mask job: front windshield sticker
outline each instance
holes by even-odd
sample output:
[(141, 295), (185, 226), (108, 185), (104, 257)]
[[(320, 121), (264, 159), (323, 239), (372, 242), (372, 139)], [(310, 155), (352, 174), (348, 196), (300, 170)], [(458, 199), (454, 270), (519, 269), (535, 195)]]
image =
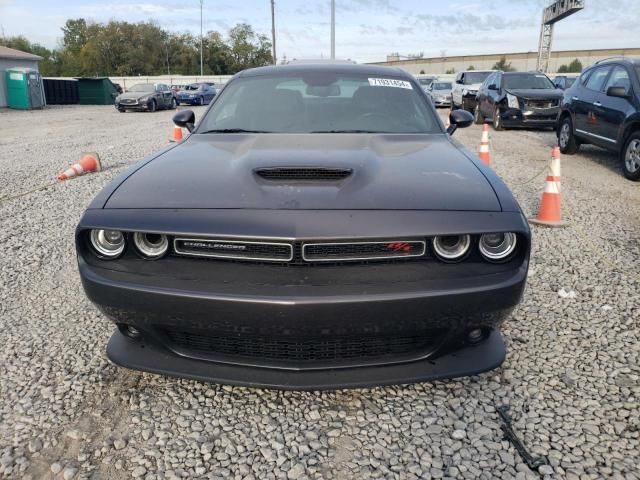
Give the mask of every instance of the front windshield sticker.
[(410, 82), (406, 81), (393, 79), (375, 78), (368, 78), (369, 86), (379, 86), (399, 88), (408, 89), (412, 89), (412, 86)]

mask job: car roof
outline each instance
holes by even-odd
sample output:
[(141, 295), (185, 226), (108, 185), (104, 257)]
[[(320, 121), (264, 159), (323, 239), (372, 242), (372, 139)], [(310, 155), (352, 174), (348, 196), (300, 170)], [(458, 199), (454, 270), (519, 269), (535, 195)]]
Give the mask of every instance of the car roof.
[(396, 67), (391, 67), (343, 63), (293, 63), (295, 64), (278, 65), (261, 67), (244, 70), (236, 75), (238, 77), (244, 77), (270, 75), (304, 73), (317, 73), (328, 72), (342, 74), (351, 74), (374, 75), (378, 76), (387, 75), (396, 77), (400, 77), (411, 80), (414, 77), (404, 70)]
[(597, 65), (600, 65), (612, 63), (623, 63), (632, 66), (640, 66), (640, 58), (618, 57), (611, 57), (600, 60), (596, 62), (592, 65), (590, 67)]

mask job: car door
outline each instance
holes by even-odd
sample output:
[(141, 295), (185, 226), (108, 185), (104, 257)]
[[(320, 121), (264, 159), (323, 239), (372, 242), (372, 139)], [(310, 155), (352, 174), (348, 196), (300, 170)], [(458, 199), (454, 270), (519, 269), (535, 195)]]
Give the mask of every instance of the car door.
[(464, 77), (464, 72), (459, 72), (456, 77), (452, 92), (452, 101), (455, 106), (462, 106), (462, 92)]
[(172, 104), (172, 100), (173, 94), (171, 90), (168, 85), (164, 84), (162, 84), (162, 92), (164, 100), (164, 104), (166, 108), (170, 108)]
[[(635, 110), (631, 100), (633, 93), (630, 74), (624, 65), (615, 65), (606, 82), (603, 90), (604, 96), (601, 101), (602, 105), (600, 108), (601, 114), (601, 126), (600, 131), (602, 136), (607, 139), (608, 143), (614, 144), (619, 148), (618, 141), (621, 137), (620, 132), (625, 119), (631, 112)], [(629, 98), (624, 98), (609, 96), (606, 93), (610, 87), (623, 87), (629, 96)]]
[(488, 87), (491, 83), (493, 79), (495, 74), (490, 74), (485, 80), (480, 87), (476, 96), (476, 99), (479, 110), (484, 116), (488, 116), (486, 108), (489, 92)]
[(604, 85), (612, 69), (611, 65), (595, 67), (579, 88), (572, 92), (571, 101), (574, 106), (575, 116), (575, 130), (577, 135), (584, 138), (593, 143), (600, 144), (607, 143), (602, 136), (600, 121), (602, 100), (605, 95), (603, 92)]
[(210, 85), (205, 85), (206, 99), (207, 103), (209, 103), (211, 102), (213, 98), (213, 94), (212, 87), (208, 86)]

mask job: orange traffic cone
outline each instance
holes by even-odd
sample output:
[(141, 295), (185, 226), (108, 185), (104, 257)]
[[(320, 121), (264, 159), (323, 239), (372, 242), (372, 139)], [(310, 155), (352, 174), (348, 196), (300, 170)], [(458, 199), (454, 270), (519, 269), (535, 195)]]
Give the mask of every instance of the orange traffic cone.
[(97, 153), (84, 153), (79, 162), (73, 165), (58, 175), (58, 180), (66, 180), (87, 173), (101, 171), (101, 163)]
[(488, 124), (484, 122), (480, 145), (478, 151), (478, 156), (485, 165), (490, 166), (489, 136)]
[(559, 227), (567, 224), (561, 220), (561, 179), (560, 148), (557, 146), (553, 148), (551, 161), (549, 167), (549, 172), (546, 181), (545, 189), (543, 193), (539, 210), (537, 217), (529, 219), (529, 222), (534, 224), (555, 227)]
[(183, 137), (182, 128), (176, 125), (173, 130), (173, 136), (170, 140), (170, 142), (178, 142), (182, 141)]

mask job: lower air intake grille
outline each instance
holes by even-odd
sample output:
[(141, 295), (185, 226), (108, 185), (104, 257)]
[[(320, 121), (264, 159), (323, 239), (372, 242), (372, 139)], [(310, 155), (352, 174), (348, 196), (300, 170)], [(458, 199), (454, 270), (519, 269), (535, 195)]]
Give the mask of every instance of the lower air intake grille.
[(309, 181), (330, 182), (339, 181), (344, 179), (351, 175), (352, 170), (348, 169), (330, 168), (317, 168), (281, 167), (275, 168), (262, 168), (255, 170), (256, 175), (268, 181), (301, 181), (305, 182)]
[(236, 359), (240, 364), (242, 359), (266, 366), (270, 365), (293, 366), (306, 364), (310, 368), (324, 365), (345, 366), (361, 363), (365, 364), (377, 361), (390, 361), (416, 358), (430, 354), (441, 342), (443, 333), (434, 331), (429, 334), (399, 336), (387, 335), (367, 335), (355, 337), (330, 336), (324, 337), (300, 337), (288, 338), (284, 336), (279, 338), (255, 336), (232, 336), (171, 330), (165, 330), (164, 333), (171, 343), (184, 354), (202, 355), (215, 359)]
[(293, 256), (293, 245), (286, 243), (278, 243), (247, 241), (242, 241), (215, 239), (199, 239), (177, 238), (174, 241), (174, 249), (176, 253), (183, 255), (207, 257), (259, 261), (287, 262), (292, 260)]

